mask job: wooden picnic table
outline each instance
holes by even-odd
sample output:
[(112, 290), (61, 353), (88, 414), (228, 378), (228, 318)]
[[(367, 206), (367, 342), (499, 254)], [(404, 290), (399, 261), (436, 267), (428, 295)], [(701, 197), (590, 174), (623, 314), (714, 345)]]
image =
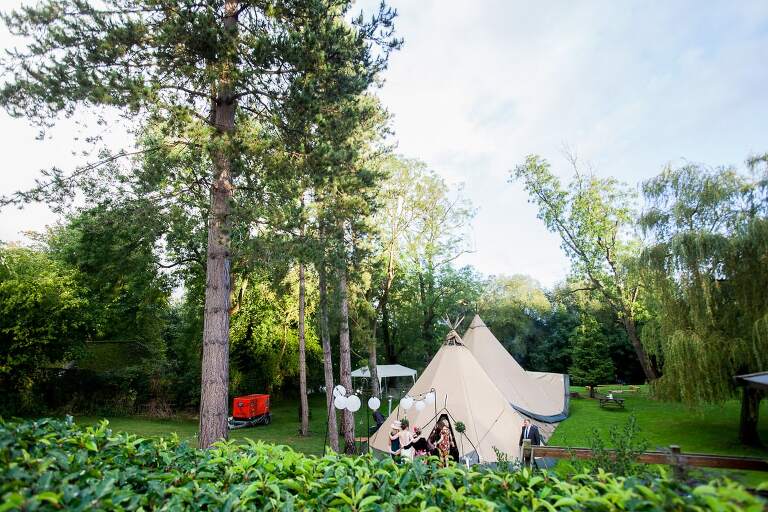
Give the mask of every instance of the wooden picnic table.
[(608, 405), (614, 405), (624, 409), (624, 399), (620, 398), (611, 398), (607, 397), (600, 397), (599, 400), (600, 406), (601, 408)]

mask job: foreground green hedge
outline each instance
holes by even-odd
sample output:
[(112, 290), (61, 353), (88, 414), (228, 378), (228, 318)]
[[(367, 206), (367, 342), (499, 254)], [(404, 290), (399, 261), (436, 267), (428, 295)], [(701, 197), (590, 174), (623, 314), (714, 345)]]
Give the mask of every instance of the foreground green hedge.
[(286, 447), (255, 443), (244, 445), (224, 443), (209, 451), (199, 451), (176, 439), (144, 439), (110, 430), (106, 421), (97, 427), (80, 428), (69, 421), (49, 420), (0, 423), (0, 510), (243, 510), (558, 510), (705, 510), (763, 510), (764, 503), (733, 482), (717, 482), (693, 488), (661, 478), (646, 482), (603, 475), (578, 475), (566, 482), (545, 474), (506, 473), (438, 467), (434, 462), (397, 466), (389, 459), (377, 461), (367, 457), (353, 458), (333, 455), (322, 458), (305, 456)]

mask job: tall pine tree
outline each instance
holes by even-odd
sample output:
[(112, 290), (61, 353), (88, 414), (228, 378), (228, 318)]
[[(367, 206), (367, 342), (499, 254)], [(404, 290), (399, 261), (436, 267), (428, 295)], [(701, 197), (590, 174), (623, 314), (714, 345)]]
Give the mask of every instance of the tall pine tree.
[[(389, 50), (400, 43), (391, 37), (394, 12), (382, 4), (378, 13), (369, 20), (358, 17), (352, 26), (344, 21), (352, 2), (324, 0), (264, 3), (247, 0), (50, 0), (2, 16), (11, 32), (27, 38), (27, 47), (13, 52), (3, 67), (12, 77), (0, 91), (0, 102), (12, 115), (45, 125), (53, 124), (59, 114), (71, 115), (80, 107), (118, 107), (125, 115), (145, 120), (162, 119), (166, 131), (161, 150), (181, 143), (204, 149), (211, 171), (201, 179), (208, 185), (209, 199), (199, 445), (205, 447), (227, 436), (227, 413), (232, 204), (239, 177), (257, 182), (259, 169), (251, 166), (242, 156), (255, 134), (247, 119), (270, 123), (281, 117), (281, 108), (292, 84), (318, 62), (317, 53), (327, 56), (323, 62), (348, 78), (339, 83), (359, 93), (365, 90), (386, 65)], [(68, 176), (54, 170), (51, 183), (66, 183)]]

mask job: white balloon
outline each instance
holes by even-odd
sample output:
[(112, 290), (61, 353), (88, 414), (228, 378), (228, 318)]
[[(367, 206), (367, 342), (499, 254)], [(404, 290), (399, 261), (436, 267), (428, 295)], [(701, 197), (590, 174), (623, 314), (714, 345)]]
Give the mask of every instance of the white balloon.
[(368, 408), (372, 410), (377, 410), (380, 406), (381, 404), (380, 399), (374, 396), (368, 399)]
[(343, 396), (337, 396), (334, 400), (334, 405), (337, 409), (341, 410), (346, 408), (347, 404), (347, 397)]
[(413, 397), (407, 396), (400, 401), (400, 407), (401, 407), (405, 410), (407, 410), (411, 408), (414, 403)]
[(346, 395), (346, 390), (343, 385), (338, 384), (340, 385), (335, 386), (333, 390), (333, 394), (335, 397), (344, 396)]
[(425, 403), (424, 401), (420, 400), (419, 401), (415, 401), (414, 406), (417, 411), (420, 411), (424, 409), (426, 404)]
[(361, 399), (356, 395), (352, 395), (347, 398), (346, 409), (351, 412), (355, 412), (359, 410), (361, 405)]
[(425, 397), (425, 401), (426, 403), (431, 405), (432, 404), (435, 402), (435, 393), (434, 391), (430, 391)]

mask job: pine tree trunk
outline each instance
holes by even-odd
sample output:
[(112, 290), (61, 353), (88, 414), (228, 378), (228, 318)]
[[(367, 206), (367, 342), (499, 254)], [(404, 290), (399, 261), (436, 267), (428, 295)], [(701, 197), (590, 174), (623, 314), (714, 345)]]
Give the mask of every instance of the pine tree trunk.
[[(340, 344), (340, 383), (350, 392), (352, 391), (351, 370), (351, 356), (347, 285), (347, 269), (343, 262), (339, 270)], [(342, 428), (345, 444), (344, 451), (348, 454), (355, 454), (354, 427), (354, 418), (353, 413), (345, 409), (342, 413)]]
[[(228, 396), (230, 269), (229, 238), (228, 231), (229, 203), (232, 189), (228, 174), (229, 168), (217, 169), (219, 175), (212, 187), (211, 219), (209, 224), (204, 318), (199, 437), (199, 448), (207, 448), (217, 441), (228, 437)], [(222, 165), (221, 160), (217, 165)]]
[(758, 426), (759, 408), (760, 402), (762, 398), (762, 391), (745, 386), (743, 390), (743, 397), (742, 399), (739, 432), (739, 439), (741, 443), (749, 446), (760, 447), (762, 446), (757, 427)]
[(622, 324), (635, 351), (646, 378), (647, 382), (651, 382), (657, 379), (658, 375), (653, 367), (649, 358), (644, 349), (637, 333), (637, 327), (634, 318), (626, 314), (622, 320)]
[(323, 353), (324, 373), (324, 378), (326, 390), (326, 405), (328, 413), (328, 425), (329, 445), (333, 451), (339, 452), (339, 443), (337, 429), (336, 411), (332, 404), (333, 400), (333, 391), (334, 385), (332, 355), (330, 341), (328, 307), (327, 281), (325, 265), (322, 262), (318, 267), (319, 281), (320, 330)]
[(371, 335), (369, 343), (368, 360), (368, 364), (370, 375), (371, 395), (373, 396), (380, 397), (381, 393), (378, 375), (377, 350), (377, 333), (379, 306), (374, 313), (371, 323)]
[[(228, 437), (229, 332), (229, 317), (231, 284), (230, 269), (231, 260), (230, 249), (230, 203), (233, 193), (231, 155), (220, 145), (215, 145), (212, 156), (214, 176), (210, 194), (211, 202), (208, 235), (201, 385), (201, 396), (199, 420), (199, 448), (207, 448), (217, 441)], [(218, 138), (226, 137), (234, 131), (235, 115), (235, 101), (228, 78), (223, 77), (219, 82), (215, 113), (215, 125)], [(228, 30), (237, 30), (237, 0), (226, 0), (224, 26)]]
[(299, 264), (299, 316), (298, 320), (299, 356), (299, 377), (300, 391), (301, 417), (300, 436), (308, 436), (309, 420), (307, 389), (306, 347), (305, 336), (305, 268), (303, 263)]

